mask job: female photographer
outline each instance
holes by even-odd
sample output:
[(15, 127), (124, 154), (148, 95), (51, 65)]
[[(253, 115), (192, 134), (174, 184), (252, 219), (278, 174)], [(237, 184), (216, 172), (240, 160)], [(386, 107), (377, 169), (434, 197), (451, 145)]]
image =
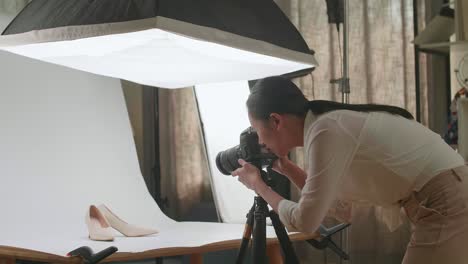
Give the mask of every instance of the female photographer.
[[(255, 83), (247, 102), (250, 124), (257, 131), (260, 143), (280, 158), (274, 163), (274, 169), (289, 178), (301, 191), (301, 197), (298, 203), (284, 199), (265, 184), (261, 179), (257, 168), (239, 159), (241, 167), (232, 173), (246, 186), (264, 198), (279, 215), (284, 225), (291, 231), (315, 232), (335, 200), (339, 199), (354, 203), (365, 202), (384, 208), (386, 222), (392, 230), (397, 227), (401, 206), (413, 225), (411, 238), (403, 262), (407, 264), (424, 263), (468, 263), (468, 250), (464, 249), (468, 239), (468, 167), (462, 157), (443, 141), (441, 137), (415, 121), (409, 112), (397, 107), (381, 105), (358, 105), (342, 104), (329, 101), (308, 101), (296, 85), (289, 80), (279, 77), (269, 77)], [(306, 171), (302, 170), (286, 157), (293, 148), (303, 146)]]

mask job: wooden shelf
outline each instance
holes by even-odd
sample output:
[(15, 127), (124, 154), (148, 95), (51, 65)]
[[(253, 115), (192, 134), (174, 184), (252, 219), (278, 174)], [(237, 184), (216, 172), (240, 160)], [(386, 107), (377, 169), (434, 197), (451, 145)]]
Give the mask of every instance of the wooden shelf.
[(443, 53), (448, 55), (450, 51), (451, 48), (455, 46), (462, 45), (468, 46), (468, 41), (457, 41), (453, 42), (449, 42), (431, 43), (422, 44), (418, 45), (420, 51), (425, 52), (430, 52)]

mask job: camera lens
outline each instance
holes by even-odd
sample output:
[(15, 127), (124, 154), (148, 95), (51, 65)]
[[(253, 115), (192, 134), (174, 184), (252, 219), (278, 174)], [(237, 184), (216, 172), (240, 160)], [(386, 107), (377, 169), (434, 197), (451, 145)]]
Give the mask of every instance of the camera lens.
[(239, 145), (234, 147), (233, 147), (224, 151), (219, 152), (217, 156), (216, 157), (216, 165), (219, 171), (225, 175), (229, 175), (235, 170), (240, 167), (241, 167), (238, 162), (239, 156)]

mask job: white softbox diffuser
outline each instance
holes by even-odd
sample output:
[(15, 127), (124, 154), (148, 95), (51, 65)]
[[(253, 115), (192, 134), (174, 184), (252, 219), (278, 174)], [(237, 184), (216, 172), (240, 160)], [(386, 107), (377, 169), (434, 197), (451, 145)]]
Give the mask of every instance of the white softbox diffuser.
[(302, 70), (311, 66), (305, 62), (298, 62), (243, 50), (183, 36), (158, 29), (150, 29), (141, 31), (73, 40), (14, 46), (0, 47), (5, 51), (32, 58), (96, 74), (123, 79), (150, 86), (170, 88), (186, 87), (195, 84), (213, 83), (246, 79), (254, 79)]

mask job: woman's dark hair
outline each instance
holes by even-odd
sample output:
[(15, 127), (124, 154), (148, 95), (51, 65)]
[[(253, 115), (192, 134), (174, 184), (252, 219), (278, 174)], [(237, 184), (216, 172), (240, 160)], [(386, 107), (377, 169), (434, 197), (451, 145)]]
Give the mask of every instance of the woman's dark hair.
[(347, 110), (365, 112), (385, 112), (396, 115), (399, 115), (408, 119), (414, 119), (411, 113), (404, 109), (399, 107), (386, 105), (368, 104), (345, 104), (331, 101), (319, 100), (309, 101), (298, 87), (291, 81), (282, 77), (275, 76), (265, 78), (258, 81), (252, 88), (247, 103), (248, 112), (255, 118), (259, 120), (264, 120), (268, 119), (271, 113), (286, 114), (291, 114), (303, 117), (310, 110), (316, 115), (338, 110)]

